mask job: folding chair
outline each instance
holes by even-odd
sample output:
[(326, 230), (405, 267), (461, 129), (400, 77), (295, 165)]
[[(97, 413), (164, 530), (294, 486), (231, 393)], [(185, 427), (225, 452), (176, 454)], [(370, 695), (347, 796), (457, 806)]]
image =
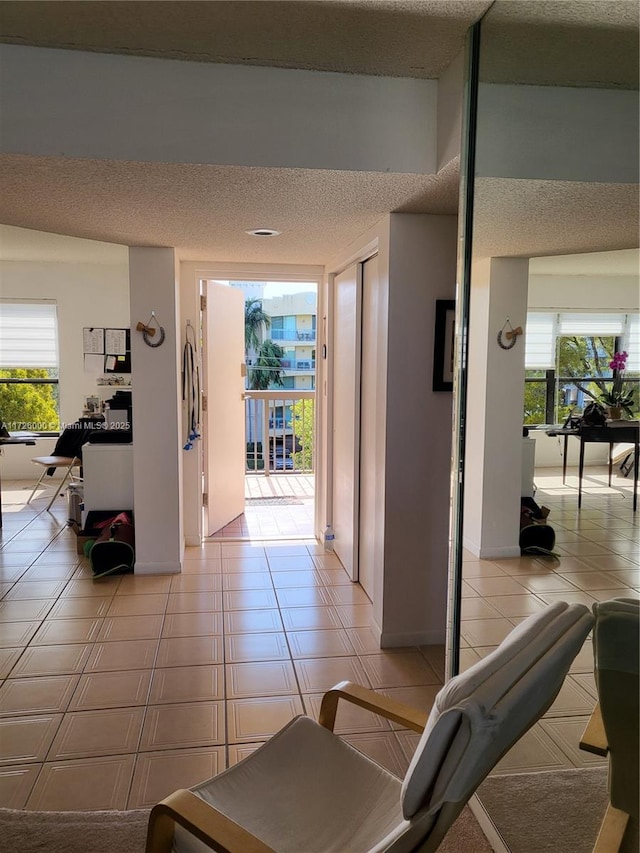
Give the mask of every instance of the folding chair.
[(81, 466), (81, 447), (87, 441), (92, 430), (78, 426), (71, 426), (64, 429), (57, 441), (52, 455), (35, 457), (30, 460), (35, 464), (41, 466), (43, 470), (28, 499), (27, 504), (31, 502), (45, 476), (52, 476), (58, 468), (65, 470), (61, 483), (55, 487), (53, 494), (47, 506), (47, 511), (51, 509), (54, 501), (63, 488), (69, 478), (73, 478), (73, 469)]

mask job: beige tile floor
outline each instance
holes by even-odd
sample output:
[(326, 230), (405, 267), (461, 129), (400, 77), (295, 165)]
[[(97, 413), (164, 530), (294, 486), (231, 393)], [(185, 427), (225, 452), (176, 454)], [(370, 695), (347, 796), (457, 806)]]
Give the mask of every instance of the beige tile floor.
[[(536, 470), (536, 502), (551, 509), (548, 521), (556, 532), (556, 558), (524, 557), (500, 561), (479, 560), (467, 553), (463, 567), (464, 582), (461, 636), (461, 665), (463, 669), (491, 651), (515, 625), (529, 614), (556, 600), (583, 603), (590, 607), (596, 601), (617, 597), (638, 597), (640, 593), (640, 506), (634, 515), (632, 508), (632, 479), (614, 476), (611, 489), (607, 485), (607, 469), (590, 468), (584, 479), (582, 510), (577, 509), (577, 475), (575, 469), (568, 469), (566, 485), (562, 484), (561, 468)], [(493, 773), (527, 772), (587, 766), (603, 763), (601, 759), (579, 750), (577, 744), (594, 705), (596, 694), (590, 638), (576, 659), (556, 701), (544, 718), (502, 759)]]
[[(233, 542), (217, 540), (187, 551), (184, 573), (170, 577), (123, 577), (94, 581), (85, 560), (76, 556), (74, 535), (65, 527), (66, 505), (61, 498), (51, 514), (25, 505), (24, 483), (4, 484), (5, 521), (0, 558), (0, 806), (33, 809), (119, 809), (149, 806), (176, 788), (193, 785), (245, 757), (298, 712), (317, 715), (323, 690), (346, 677), (427, 710), (443, 680), (443, 648), (436, 647), (380, 652), (371, 631), (371, 606), (360, 587), (352, 585), (335, 557), (310, 540)], [(537, 472), (537, 500), (553, 509), (549, 519), (557, 531), (559, 559), (465, 560), (462, 667), (488, 653), (520, 619), (553, 600), (592, 601), (639, 592), (638, 521), (631, 511), (630, 484), (621, 480), (609, 491), (603, 472), (590, 472), (582, 511), (578, 514), (574, 474), (563, 487), (557, 470)], [(550, 713), (500, 762), (497, 773), (591, 765), (599, 760), (577, 751), (578, 738), (595, 700), (590, 643), (586, 643)], [(401, 776), (415, 748), (417, 737), (364, 711), (346, 707), (339, 712), (337, 730), (359, 748)]]
[[(370, 630), (372, 606), (360, 587), (352, 585), (336, 557), (311, 540), (232, 542), (221, 539), (187, 551), (184, 573), (176, 576), (148, 577), (125, 576), (94, 581), (86, 560), (76, 555), (74, 535), (66, 528), (66, 503), (61, 497), (50, 514), (42, 511), (43, 500), (25, 507), (25, 483), (6, 483), (3, 498), (5, 522), (0, 551), (0, 776), (0, 807), (36, 809), (120, 809), (150, 806), (174, 789), (195, 784), (243, 758), (300, 712), (317, 715), (322, 692), (341, 679), (352, 679), (428, 709), (443, 678), (443, 648), (381, 653)], [(340, 709), (337, 729), (354, 744), (397, 773), (404, 773), (416, 744), (409, 734), (361, 709)]]
[(313, 475), (285, 472), (278, 472), (267, 477), (261, 474), (246, 474), (245, 479), (245, 512), (212, 535), (216, 538), (244, 538), (269, 540), (287, 538), (314, 538), (314, 501), (315, 479)]

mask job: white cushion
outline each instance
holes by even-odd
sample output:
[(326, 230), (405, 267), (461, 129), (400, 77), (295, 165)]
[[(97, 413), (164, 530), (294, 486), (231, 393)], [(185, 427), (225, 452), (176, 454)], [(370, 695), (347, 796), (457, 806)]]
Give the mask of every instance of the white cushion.
[[(298, 717), (245, 760), (193, 790), (197, 794), (280, 853), (341, 853), (370, 851), (384, 837), (402, 831), (407, 825), (402, 817), (400, 801), (401, 781), (326, 729), (307, 717)], [(206, 849), (187, 833), (177, 830), (173, 849), (182, 853)]]
[(496, 650), (462, 674), (450, 680), (438, 694), (423, 734), (403, 784), (403, 815), (410, 819), (423, 808), (435, 814), (445, 802), (459, 802), (469, 797), (498, 760), (534, 722), (546, 712), (558, 693), (570, 666), (592, 627), (593, 619), (586, 606), (558, 602), (526, 620), (516, 627)]

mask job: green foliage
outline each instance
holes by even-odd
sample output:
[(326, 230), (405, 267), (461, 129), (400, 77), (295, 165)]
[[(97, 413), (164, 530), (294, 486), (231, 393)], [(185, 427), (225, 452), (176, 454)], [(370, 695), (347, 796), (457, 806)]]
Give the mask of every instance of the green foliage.
[(314, 459), (314, 399), (300, 400), (291, 407), (292, 413), (292, 424), (294, 432), (294, 446), (300, 446), (301, 450), (293, 454), (295, 469), (312, 471)]
[(270, 316), (263, 309), (261, 299), (251, 298), (245, 301), (244, 314), (245, 342), (245, 353), (251, 349), (258, 350), (261, 342), (263, 333), (270, 328), (271, 323)]
[(271, 340), (266, 340), (260, 345), (255, 365), (250, 368), (248, 377), (249, 383), (248, 387), (252, 390), (266, 390), (270, 388), (283, 386), (283, 379), (284, 371), (280, 362), (284, 357), (284, 350), (280, 345)]
[[(559, 381), (556, 394), (554, 421), (562, 424), (573, 408), (564, 402), (564, 388), (571, 382), (586, 395), (585, 406), (591, 399), (600, 402), (606, 406), (612, 404), (612, 391), (615, 383), (612, 377), (610, 365), (615, 349), (615, 338), (611, 336), (573, 336), (557, 338), (556, 376)], [(546, 385), (544, 381), (539, 383), (525, 382), (523, 424), (540, 424), (546, 422)], [(623, 407), (628, 415), (632, 415), (636, 404), (632, 387), (627, 383), (622, 395), (626, 404)], [(526, 375), (544, 378), (544, 371), (528, 371)], [(588, 381), (584, 377), (591, 377)]]
[(536, 383), (526, 382), (524, 392), (524, 415), (523, 424), (540, 424), (545, 422), (546, 406), (546, 386), (544, 382)]
[[(22, 430), (41, 431), (57, 431), (61, 428), (58, 407), (58, 386), (49, 384), (8, 384), (0, 383), (0, 417), (10, 431)], [(37, 379), (50, 379), (53, 373), (46, 369), (14, 369), (12, 370), (0, 370), (0, 378)]]
[[(611, 373), (609, 366), (615, 347), (615, 337), (572, 336), (558, 338), (557, 345), (557, 351), (558, 377), (563, 378), (569, 377), (574, 379), (576, 386), (592, 399), (597, 400), (601, 394), (607, 392), (607, 380)], [(587, 376), (595, 378), (593, 382), (582, 383), (580, 379)]]

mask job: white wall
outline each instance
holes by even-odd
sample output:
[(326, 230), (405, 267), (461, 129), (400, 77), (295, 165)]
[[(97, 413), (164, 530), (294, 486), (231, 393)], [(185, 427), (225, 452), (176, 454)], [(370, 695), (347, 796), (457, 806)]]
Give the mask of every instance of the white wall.
[(638, 183), (638, 92), (632, 91), (598, 88), (511, 85), (480, 83), (478, 95), (477, 138), (482, 141), (478, 148), (476, 163), (476, 176), (511, 177), (519, 179), (549, 179), (614, 183)]
[(390, 222), (388, 366), (387, 381), (385, 565), (383, 645), (408, 645), (413, 642), (444, 643), (447, 592), (452, 416), (452, 393), (432, 391), (432, 380), (436, 299), (453, 299), (455, 294), (457, 237), (457, 216), (391, 214)]
[(463, 50), (447, 67), (442, 73), (437, 82), (438, 88), (438, 96), (437, 107), (438, 111), (437, 128), (437, 153), (438, 171), (454, 158), (459, 156), (461, 147), (462, 99), (464, 87), (465, 65), (465, 51)]
[(528, 310), (555, 309), (559, 310), (580, 311), (633, 312), (638, 310), (640, 299), (637, 275), (548, 275), (530, 274), (529, 281)]
[(468, 386), (464, 490), (464, 546), (474, 554), (485, 559), (519, 556), (519, 513), (521, 492), (522, 416), (524, 389), (524, 341), (520, 336), (511, 349), (505, 350), (498, 345), (497, 336), (508, 319), (513, 328), (526, 325), (528, 259), (492, 258), (473, 263), (471, 282)]
[[(124, 328), (130, 326), (128, 266), (126, 249), (122, 248), (122, 264), (109, 264), (0, 261), (0, 298), (55, 299), (57, 303), (60, 369), (60, 396), (61, 418), (63, 423), (73, 423), (82, 413), (85, 397), (96, 392), (95, 376), (84, 372), (82, 327), (107, 327)], [(29, 462), (32, 456), (49, 454), (56, 439), (39, 439), (36, 447), (18, 446), (5, 449), (2, 465), (2, 474), (4, 478), (32, 479), (34, 466)]]
[(379, 484), (378, 523), (366, 535), (374, 537), (374, 616), (382, 646), (406, 646), (421, 643), (443, 643), (445, 634), (452, 414), (452, 394), (431, 391), (435, 313), (435, 300), (454, 298), (457, 236), (457, 217), (401, 214), (391, 214), (364, 235), (362, 239), (326, 265), (329, 272), (338, 272), (349, 264), (377, 249), (379, 261), (379, 286), (382, 292), (381, 311), (385, 327), (380, 329), (379, 368), (380, 391), (376, 419), (375, 458), (365, 460), (367, 465), (375, 469)]
[(336, 169), (434, 174), (436, 170), (437, 81), (182, 61), (8, 45), (0, 48), (1, 102), (3, 116), (2, 151), (15, 153), (134, 161)]

